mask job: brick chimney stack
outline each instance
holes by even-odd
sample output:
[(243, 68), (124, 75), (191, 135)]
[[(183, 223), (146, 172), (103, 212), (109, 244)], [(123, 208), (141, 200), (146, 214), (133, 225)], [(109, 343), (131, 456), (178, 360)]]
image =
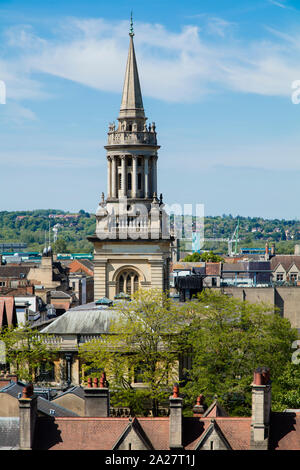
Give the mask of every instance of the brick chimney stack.
[(169, 427), (169, 441), (170, 449), (179, 449), (183, 447), (182, 442), (182, 398), (179, 397), (179, 388), (178, 384), (174, 384), (173, 391), (173, 395), (169, 397), (170, 404)]
[(33, 396), (33, 386), (34, 385), (30, 384), (24, 387), (22, 396), (19, 400), (19, 406), (20, 428), (20, 450), (31, 450), (33, 445), (34, 433), (37, 415), (37, 396)]
[(275, 243), (272, 243), (271, 248), (271, 256), (275, 256), (276, 253), (275, 248)]
[(271, 391), (270, 372), (268, 368), (257, 368), (254, 372), (254, 376), (252, 386), (252, 411), (251, 434), (251, 442), (250, 446), (252, 450), (268, 450), (269, 431), (271, 408)]
[(84, 388), (85, 402), (85, 416), (90, 417), (109, 417), (110, 412), (110, 408), (109, 391), (108, 384), (106, 378), (105, 372), (104, 371), (100, 379), (96, 378), (93, 379), (89, 378), (87, 387)]
[(267, 262), (270, 258), (269, 250), (269, 246), (268, 241), (265, 245), (265, 259)]

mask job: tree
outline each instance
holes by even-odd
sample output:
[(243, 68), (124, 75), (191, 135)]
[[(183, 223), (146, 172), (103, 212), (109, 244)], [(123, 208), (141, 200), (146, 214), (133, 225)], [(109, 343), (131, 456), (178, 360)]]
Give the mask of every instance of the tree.
[(65, 240), (61, 238), (59, 238), (53, 245), (53, 249), (54, 253), (66, 253), (67, 251), (67, 244)]
[(224, 262), (224, 259), (218, 255), (214, 254), (211, 250), (210, 252), (203, 253), (201, 254), (197, 252), (196, 252), (191, 255), (186, 256), (183, 261), (186, 262), (201, 262), (199, 261), (206, 262)]
[(298, 409), (300, 408), (300, 364), (293, 364), (292, 362), (288, 362), (285, 367), (281, 375), (277, 379), (274, 384), (272, 388), (272, 411), (282, 411), (287, 408)]
[(187, 372), (187, 382), (185, 388), (185, 392), (190, 403), (194, 403), (195, 397), (201, 393), (210, 398), (216, 395), (229, 411), (235, 414), (244, 414), (250, 411), (250, 386), (253, 375), (253, 370), (259, 366), (269, 366), (271, 370), (271, 376), (274, 382), (281, 375), (286, 365), (291, 359), (291, 344), (297, 337), (297, 331), (292, 329), (288, 320), (283, 318), (274, 310), (274, 306), (259, 303), (253, 304), (235, 299), (212, 291), (205, 290), (200, 295), (198, 299), (190, 304), (188, 308), (193, 308), (194, 314), (194, 319), (180, 338), (187, 351), (192, 350), (192, 367)]
[[(167, 398), (170, 392), (170, 384), (178, 379), (178, 349), (179, 343), (174, 340), (175, 336), (180, 334), (188, 315), (186, 310), (181, 304), (173, 302), (166, 294), (159, 290), (141, 290), (132, 296), (132, 301), (121, 303), (116, 310), (115, 318), (110, 325), (109, 334), (101, 338), (82, 345), (79, 352), (81, 359), (93, 368), (104, 369), (108, 375), (112, 392), (112, 400), (115, 405), (126, 403), (131, 409), (131, 414), (139, 414), (146, 411), (148, 400), (154, 416), (158, 416), (158, 408), (161, 401)], [(133, 388), (134, 381), (142, 382), (146, 387), (139, 389)]]
[(3, 327), (0, 331), (0, 340), (4, 342), (5, 348), (6, 363), (13, 368), (17, 374), (19, 379), (28, 382), (32, 382), (34, 379), (36, 370), (43, 365), (47, 366), (57, 353), (57, 351), (50, 342), (50, 344), (46, 341), (52, 336), (43, 334), (41, 337), (38, 330), (31, 328), (29, 324), (17, 328), (11, 327)]

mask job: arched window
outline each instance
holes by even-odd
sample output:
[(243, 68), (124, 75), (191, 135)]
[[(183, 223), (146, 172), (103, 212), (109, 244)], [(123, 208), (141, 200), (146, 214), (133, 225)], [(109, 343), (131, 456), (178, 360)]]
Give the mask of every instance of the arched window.
[(125, 293), (129, 295), (131, 295), (136, 292), (139, 288), (139, 276), (135, 271), (131, 270), (125, 270), (127, 271), (122, 271), (122, 272), (119, 276), (117, 282), (117, 289), (118, 293)]

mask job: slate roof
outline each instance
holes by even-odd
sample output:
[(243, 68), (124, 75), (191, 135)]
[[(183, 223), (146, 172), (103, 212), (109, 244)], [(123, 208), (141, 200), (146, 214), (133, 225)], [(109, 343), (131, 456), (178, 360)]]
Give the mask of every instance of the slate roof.
[(18, 417), (0, 417), (0, 450), (10, 450), (19, 449), (20, 421)]
[(57, 395), (54, 399), (54, 400), (61, 397), (66, 395), (69, 394), (73, 394), (79, 397), (84, 399), (84, 390), (82, 387), (78, 386), (74, 386), (64, 392)]
[[(50, 410), (55, 410), (55, 416), (61, 417), (64, 416), (75, 417), (79, 415), (67, 409), (56, 404), (52, 401), (50, 401), (42, 397), (37, 396), (37, 406), (38, 412), (48, 416), (52, 416)], [(22, 392), (25, 385), (20, 382), (13, 382), (8, 385), (0, 389), (0, 393), (6, 393), (17, 399)]]
[(30, 270), (30, 267), (26, 265), (25, 267), (24, 265), (18, 266), (13, 266), (3, 265), (5, 266), (0, 266), (0, 278), (6, 278), (4, 277), (11, 278), (20, 278), (20, 274), (24, 273), (26, 278)]
[(81, 305), (70, 309), (47, 326), (41, 330), (42, 333), (61, 334), (99, 334), (108, 333), (110, 321), (116, 314), (113, 308), (107, 307), (102, 305), (98, 306), (93, 302), (87, 304)]
[(70, 299), (71, 297), (72, 296), (62, 291), (51, 291), (51, 298), (62, 299)]

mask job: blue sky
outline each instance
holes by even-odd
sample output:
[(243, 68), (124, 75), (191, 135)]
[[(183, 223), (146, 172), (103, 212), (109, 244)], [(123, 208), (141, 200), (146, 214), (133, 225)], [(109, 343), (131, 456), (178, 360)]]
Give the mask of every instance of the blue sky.
[(272, 218), (299, 218), (300, 181), (300, 106), (292, 102), (292, 83), (300, 78), (300, 4), (291, 0), (262, 0), (142, 1), (64, 0), (58, 1), (0, 0), (0, 80), (5, 82), (7, 91), (6, 104), (0, 104), (0, 210), (20, 210), (42, 208), (95, 211), (102, 191), (106, 192), (106, 159), (104, 147), (109, 123), (116, 119), (119, 109), (127, 56), (130, 10), (134, 11), (135, 31), (135, 45), (145, 109), (150, 122), (156, 121), (160, 149), (158, 164), (159, 189), (167, 203), (193, 204), (204, 203), (206, 215), (228, 214)]

